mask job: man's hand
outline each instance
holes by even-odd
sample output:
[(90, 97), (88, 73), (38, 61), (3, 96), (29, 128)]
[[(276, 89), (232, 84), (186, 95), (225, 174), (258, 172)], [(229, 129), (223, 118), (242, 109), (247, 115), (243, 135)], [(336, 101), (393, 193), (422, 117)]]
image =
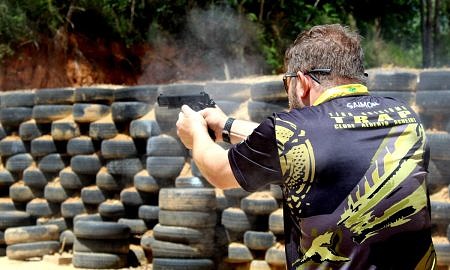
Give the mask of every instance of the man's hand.
[(222, 141), (222, 134), (223, 128), (228, 117), (225, 114), (220, 108), (216, 106), (215, 108), (206, 108), (198, 112), (205, 118), (207, 125), (210, 129), (214, 131), (216, 137), (216, 141)]
[(192, 149), (193, 145), (193, 139), (197, 132), (204, 132), (208, 135), (206, 121), (200, 113), (196, 112), (186, 105), (182, 105), (176, 125), (177, 127), (177, 134), (183, 143), (188, 149)]

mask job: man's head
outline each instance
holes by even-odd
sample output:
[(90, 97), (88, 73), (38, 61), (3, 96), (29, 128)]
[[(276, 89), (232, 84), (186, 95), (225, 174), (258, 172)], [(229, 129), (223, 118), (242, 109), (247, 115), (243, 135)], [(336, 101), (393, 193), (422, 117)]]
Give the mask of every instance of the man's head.
[[(366, 80), (364, 73), (363, 58), (364, 58), (363, 51), (360, 44), (360, 36), (348, 28), (338, 24), (316, 26), (299, 34), (292, 46), (287, 49), (285, 55), (285, 68), (287, 72), (300, 73), (305, 76), (310, 78), (308, 80), (312, 87), (317, 86), (322, 89), (331, 87), (342, 84), (355, 83), (360, 83), (365, 84)], [(330, 72), (313, 71), (316, 69), (330, 69)], [(291, 104), (291, 107), (302, 107), (302, 104), (295, 104)], [(299, 98), (299, 93), (289, 93), (290, 98), (296, 94)], [(295, 103), (297, 100), (291, 100), (291, 103)], [(303, 78), (297, 77), (299, 80)]]
[(364, 83), (365, 81), (363, 62), (364, 55), (360, 43), (360, 37), (357, 33), (352, 31), (347, 27), (336, 24), (331, 25), (324, 25), (316, 26), (299, 34), (291, 47), (286, 50), (285, 57), (285, 65), (286, 71), (293, 72), (301, 71), (302, 73), (319, 68), (330, 68), (332, 72), (328, 75), (317, 73), (315, 74), (321, 82), (331, 80), (350, 80), (355, 82)]

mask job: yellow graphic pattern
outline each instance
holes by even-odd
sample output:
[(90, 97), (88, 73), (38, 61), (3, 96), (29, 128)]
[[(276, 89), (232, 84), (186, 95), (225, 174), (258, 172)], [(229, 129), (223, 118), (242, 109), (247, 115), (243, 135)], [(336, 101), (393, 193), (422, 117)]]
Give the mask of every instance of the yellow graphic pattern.
[(334, 246), (333, 242), (334, 242), (333, 238), (336, 236), (334, 232), (327, 232), (319, 236), (314, 239), (311, 246), (315, 247), (308, 250), (300, 261), (300, 263), (304, 263), (308, 261), (311, 257), (320, 257), (322, 261), (335, 262), (344, 262), (349, 261), (349, 258), (340, 256), (334, 252)]
[[(348, 203), (348, 207), (343, 213), (339, 222), (355, 234), (360, 236), (366, 232), (360, 240), (361, 243), (385, 227), (378, 228), (380, 224), (386, 224), (383, 226), (392, 227), (399, 226), (408, 222), (410, 217), (418, 212), (426, 206), (427, 202), (425, 184), (419, 187), (408, 196), (384, 210), (383, 216), (375, 217), (373, 213), (376, 206), (382, 204), (382, 201), (402, 183), (413, 171), (424, 152), (424, 135), (417, 132), (424, 130), (418, 128), (418, 124), (409, 124), (398, 138), (395, 134), (399, 132), (402, 127), (394, 127), (383, 142), (374, 157), (373, 164), (364, 178), (364, 190), (358, 190), (353, 199), (351, 194), (347, 199)], [(406, 208), (413, 209), (407, 215), (386, 223), (392, 217), (401, 210)], [(422, 140), (421, 147), (416, 150), (411, 158), (402, 160), (418, 141)], [(392, 138), (396, 138), (394, 145), (388, 145)], [(379, 165), (380, 159), (383, 163), (383, 170)]]
[(289, 194), (286, 200), (287, 205), (293, 210), (301, 211), (300, 207), (303, 199), (310, 189), (310, 182), (314, 179), (315, 171), (315, 160), (312, 146), (309, 140), (305, 138), (305, 131), (297, 128), (293, 123), (277, 118), (276, 120), (278, 124), (275, 127), (279, 155), (282, 174), (285, 181), (285, 185), (288, 190), (294, 190), (294, 193)]

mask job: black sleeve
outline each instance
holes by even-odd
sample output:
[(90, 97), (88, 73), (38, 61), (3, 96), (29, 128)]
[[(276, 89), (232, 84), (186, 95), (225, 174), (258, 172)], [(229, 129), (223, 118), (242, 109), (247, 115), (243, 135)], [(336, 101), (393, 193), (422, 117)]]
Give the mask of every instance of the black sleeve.
[(252, 192), (260, 189), (270, 184), (281, 184), (281, 172), (275, 135), (274, 121), (274, 117), (269, 117), (257, 127), (249, 137), (242, 142), (229, 149), (228, 158), (234, 175), (241, 187), (246, 190)]

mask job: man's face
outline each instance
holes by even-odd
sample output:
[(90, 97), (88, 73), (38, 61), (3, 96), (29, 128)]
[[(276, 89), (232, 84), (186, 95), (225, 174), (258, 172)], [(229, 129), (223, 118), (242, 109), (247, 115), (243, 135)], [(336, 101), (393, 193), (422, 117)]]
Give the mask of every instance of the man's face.
[(289, 110), (306, 107), (305, 106), (301, 100), (297, 93), (297, 87), (301, 87), (301, 85), (298, 85), (298, 80), (296, 77), (289, 79), (287, 95), (288, 95), (289, 106)]

